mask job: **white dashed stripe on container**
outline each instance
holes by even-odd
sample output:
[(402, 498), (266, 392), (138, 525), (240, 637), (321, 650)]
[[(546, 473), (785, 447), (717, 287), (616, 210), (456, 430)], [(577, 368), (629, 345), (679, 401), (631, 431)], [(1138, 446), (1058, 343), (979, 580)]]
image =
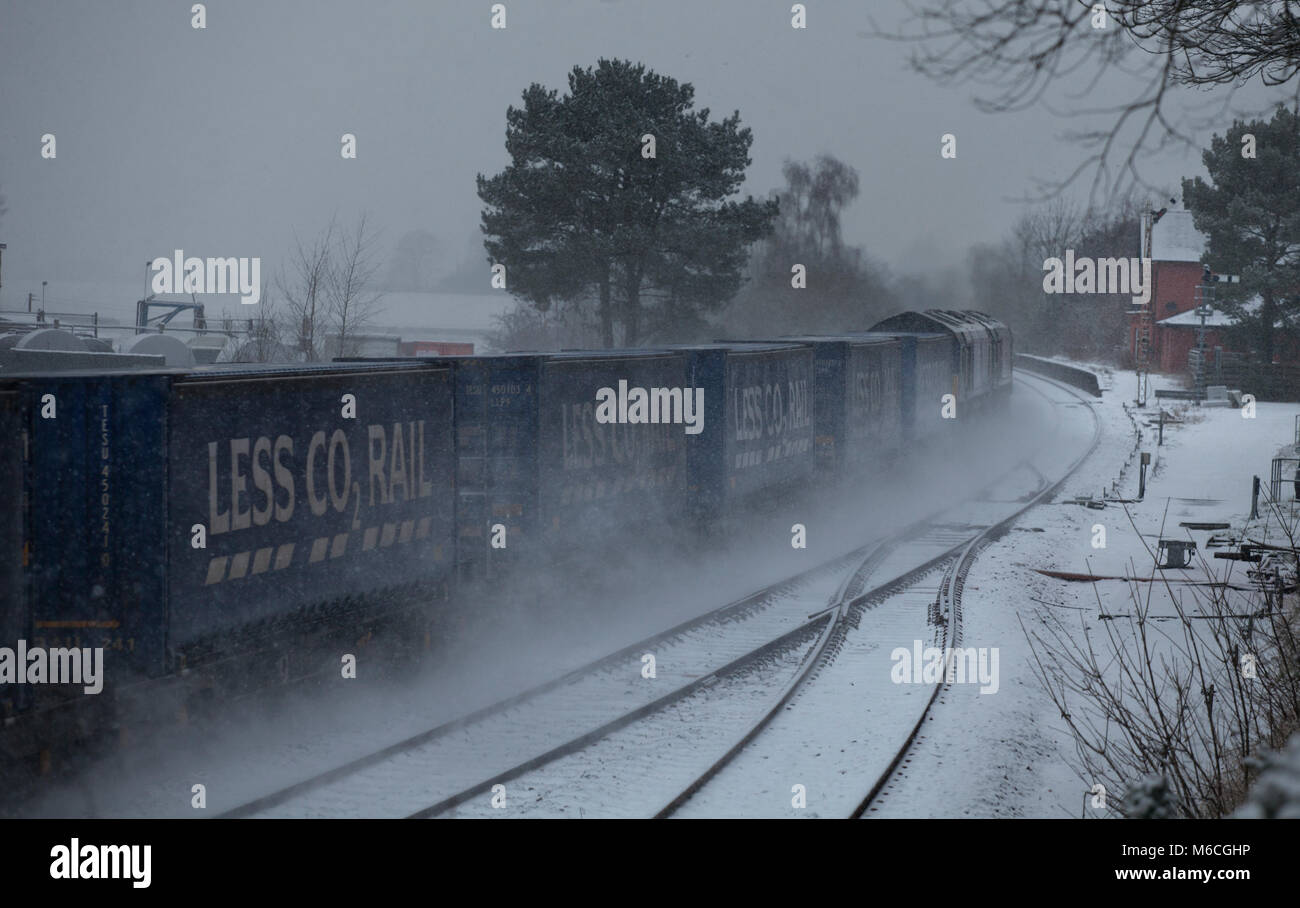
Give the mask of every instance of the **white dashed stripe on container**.
[(230, 565), (229, 579), (233, 580), (243, 578), (247, 573), (249, 562), (249, 552), (246, 551), (238, 553), (232, 557)]
[(267, 571), (270, 565), (271, 557), (274, 547), (265, 547), (256, 551), (253, 561), (252, 572), (255, 575)]
[[(205, 580), (205, 586), (287, 568), (292, 564), (296, 546), (294, 542), (226, 555), (214, 556), (210, 559)], [(390, 547), (395, 543), (406, 544), (415, 539), (428, 539), (431, 533), (432, 518), (428, 516), (368, 527), (361, 534), (361, 551), (370, 551)], [(313, 540), (307, 560), (308, 565), (343, 557), (347, 551), (351, 533), (341, 533), (331, 536), (321, 536)]]
[(295, 548), (295, 543), (288, 543), (280, 546), (277, 552), (275, 563), (275, 570), (280, 570), (290, 565)]
[(348, 540), (350, 534), (344, 533), (335, 536), (331, 547), (330, 558), (336, 558), (341, 556), (345, 553)]
[(329, 537), (321, 537), (314, 540), (309, 559), (309, 564), (316, 563), (324, 560), (327, 550), (329, 542)]
[(274, 547), (264, 547), (253, 552), (249, 551), (240, 552), (230, 556), (215, 556), (210, 559), (204, 585), (212, 585), (228, 580), (236, 580), (250, 575), (250, 558), (252, 575), (263, 573), (272, 567), (271, 553), (275, 553), (273, 569), (279, 571), (291, 565), (295, 546), (293, 542)]

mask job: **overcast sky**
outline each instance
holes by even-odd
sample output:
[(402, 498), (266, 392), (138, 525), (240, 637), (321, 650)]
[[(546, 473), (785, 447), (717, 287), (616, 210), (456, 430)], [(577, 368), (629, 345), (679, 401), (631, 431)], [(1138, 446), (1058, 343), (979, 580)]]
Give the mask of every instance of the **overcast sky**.
[[(1080, 163), (1082, 152), (1059, 137), (1069, 125), (1044, 110), (993, 116), (975, 111), (969, 86), (938, 86), (906, 68), (906, 47), (863, 36), (872, 14), (884, 26), (898, 23), (903, 7), (895, 0), (809, 0), (807, 31), (790, 28), (790, 2), (507, 0), (508, 28), (492, 30), (485, 0), (223, 0), (207, 3), (207, 30), (191, 29), (190, 2), (0, 0), (0, 188), (10, 210), (0, 223), (6, 307), (38, 280), (141, 280), (146, 260), (177, 248), (198, 256), (260, 256), (272, 268), (295, 235), (314, 236), (336, 212), (344, 222), (368, 211), (388, 252), (406, 231), (423, 227), (436, 235), (449, 258), (462, 259), (479, 225), (474, 175), (504, 166), (504, 112), (533, 80), (563, 90), (569, 69), (605, 57), (629, 58), (696, 87), (697, 103), (722, 116), (736, 109), (755, 134), (747, 190), (762, 196), (781, 183), (781, 161), (829, 152), (858, 168), (862, 191), (845, 224), (845, 236), (899, 273), (958, 262), (972, 243), (998, 238), (1023, 209), (1012, 200), (1032, 188), (1029, 177), (1058, 178)], [(1178, 151), (1163, 162), (1172, 178), (1200, 171), (1199, 155)], [(1115, 100), (1138, 87), (1113, 79), (1088, 104)], [(358, 137), (358, 159), (340, 158), (340, 136), (349, 131)], [(940, 158), (940, 135), (958, 136), (957, 160)], [(41, 159), (41, 135), (57, 136), (57, 159)]]

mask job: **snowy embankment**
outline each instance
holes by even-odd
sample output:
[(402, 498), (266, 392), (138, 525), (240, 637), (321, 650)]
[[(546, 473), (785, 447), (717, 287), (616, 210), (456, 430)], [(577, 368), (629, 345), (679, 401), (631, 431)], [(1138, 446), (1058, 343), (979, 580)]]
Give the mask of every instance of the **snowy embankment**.
[[(1249, 564), (1214, 559), (1206, 544), (1217, 531), (1190, 529), (1179, 524), (1231, 524), (1218, 534), (1258, 539), (1277, 536), (1277, 513), (1250, 523), (1252, 476), (1259, 475), (1267, 492), (1272, 458), (1293, 441), (1298, 404), (1258, 403), (1251, 419), (1238, 409), (1186, 408), (1182, 422), (1165, 424), (1164, 445), (1158, 445), (1158, 410), (1153, 393), (1146, 408), (1135, 407), (1136, 374), (1097, 368), (1103, 399), (1093, 402), (1102, 424), (1102, 444), (1051, 503), (1028, 512), (1014, 531), (979, 554), (965, 592), (965, 644), (1000, 647), (1001, 683), (997, 696), (981, 696), (974, 687), (957, 685), (945, 694), (946, 707), (933, 713), (912, 762), (880, 816), (1114, 816), (1118, 772), (1105, 777), (1106, 792), (1098, 798), (1098, 775), (1085, 768), (1060, 707), (1044, 690), (1035, 669), (1044, 656), (1044, 629), (1054, 625), (1099, 646), (1132, 636), (1135, 609), (1149, 608), (1151, 634), (1170, 648), (1187, 648), (1179, 623), (1202, 628), (1214, 622), (1179, 622), (1161, 597), (1173, 597), (1191, 613), (1206, 594), (1184, 580), (1224, 579), (1244, 587)], [(1264, 814), (1284, 812), (1284, 791), (1296, 797), (1298, 769), (1279, 756), (1273, 762)], [(1152, 571), (1161, 538), (1196, 542), (1197, 550), (1189, 571)], [(1151, 454), (1144, 498), (1137, 500), (1142, 451)], [(1040, 572), (1044, 570), (1118, 579), (1073, 582)], [(1112, 498), (1103, 508), (1073, 502), (1077, 497)], [(1077, 724), (1086, 708), (1075, 697), (1069, 710)], [(1152, 388), (1171, 383), (1157, 378)]]

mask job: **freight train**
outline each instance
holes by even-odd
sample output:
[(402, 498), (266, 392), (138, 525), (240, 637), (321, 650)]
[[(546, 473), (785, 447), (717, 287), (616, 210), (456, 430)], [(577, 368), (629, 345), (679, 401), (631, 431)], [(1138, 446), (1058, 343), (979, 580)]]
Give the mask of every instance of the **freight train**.
[[(309, 641), (359, 637), (396, 624), (403, 639), (429, 640), (446, 631), (441, 619), (470, 591), (567, 546), (599, 544), (636, 525), (682, 522), (697, 525), (741, 512), (754, 498), (857, 476), (946, 430), (945, 416), (967, 421), (1010, 395), (1012, 339), (1007, 327), (982, 313), (933, 310), (898, 314), (863, 333), (615, 351), (576, 351), (313, 364), (0, 375), (0, 702), (6, 726), (0, 743), (15, 756), (110, 729), (125, 706), (164, 703), (161, 687), (228, 688), (270, 663), (285, 678), (302, 674)], [(103, 650), (103, 690), (90, 696), (65, 676), (90, 649)], [(19, 661), (22, 652), (45, 654), (44, 679)]]

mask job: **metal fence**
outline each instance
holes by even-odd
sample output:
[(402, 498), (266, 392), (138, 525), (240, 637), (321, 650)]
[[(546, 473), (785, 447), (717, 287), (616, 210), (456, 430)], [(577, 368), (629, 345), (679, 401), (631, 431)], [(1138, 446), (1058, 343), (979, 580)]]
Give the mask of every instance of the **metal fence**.
[(59, 312), (39, 309), (29, 313), (25, 310), (0, 310), (0, 331), (22, 333), (47, 328), (61, 328), (75, 333), (85, 332), (99, 338), (100, 332), (143, 333), (168, 333), (186, 335), (220, 334), (229, 337), (245, 337), (255, 334), (255, 320), (228, 317), (195, 319), (194, 327), (181, 327), (168, 324), (154, 324), (145, 329), (130, 323), (115, 323), (103, 321), (98, 312)]
[(1253, 395), (1258, 400), (1285, 401), (1300, 401), (1300, 366), (1288, 363), (1260, 364), (1247, 354), (1225, 352), (1218, 347), (1205, 351), (1203, 365), (1200, 349), (1190, 350), (1188, 358), (1188, 370), (1193, 386), (1203, 392), (1207, 385), (1225, 385)]
[(1273, 458), (1272, 463), (1270, 485), (1270, 494), (1275, 502), (1300, 498), (1300, 496), (1294, 494), (1295, 487), (1300, 484), (1300, 457), (1290, 457), (1281, 456)]

